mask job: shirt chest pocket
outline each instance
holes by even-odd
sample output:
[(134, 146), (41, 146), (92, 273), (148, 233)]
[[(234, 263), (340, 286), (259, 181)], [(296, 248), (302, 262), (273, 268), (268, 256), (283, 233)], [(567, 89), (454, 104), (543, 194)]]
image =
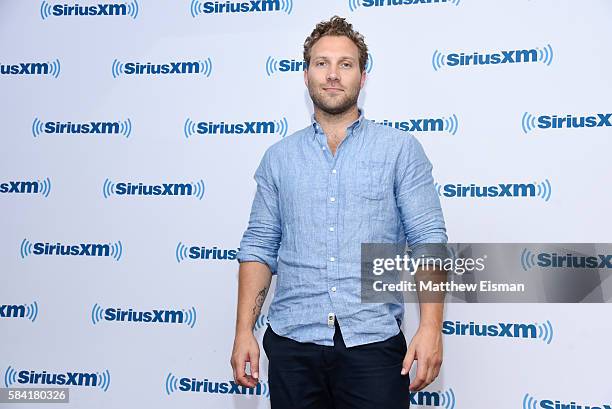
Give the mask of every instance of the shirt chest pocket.
[(351, 192), (355, 195), (361, 198), (371, 200), (381, 200), (389, 193), (389, 175), (388, 164), (384, 162), (372, 161), (358, 161), (354, 169), (353, 183), (351, 183)]

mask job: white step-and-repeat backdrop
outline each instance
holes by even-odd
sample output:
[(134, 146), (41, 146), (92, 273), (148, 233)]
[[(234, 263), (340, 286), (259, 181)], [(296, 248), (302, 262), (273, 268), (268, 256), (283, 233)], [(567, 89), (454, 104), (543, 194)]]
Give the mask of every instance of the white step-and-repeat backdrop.
[[(136, 0), (118, 1), (0, 0), (0, 207), (0, 371), (2, 387), (68, 386), (72, 408), (268, 408), (269, 388), (265, 378), (255, 390), (234, 386), (230, 364), (237, 290), (236, 250), (247, 222), (255, 187), (252, 176), (265, 149), (285, 136), (309, 124), (312, 108), (302, 78), (302, 43), (317, 22), (336, 14), (347, 17), (365, 37), (370, 49), (367, 84), (359, 100), (368, 118), (412, 132), (421, 141), (433, 165), (451, 242), (612, 242), (612, 222), (609, 216), (612, 138), (612, 1), (527, 0), (513, 1), (461, 0), (280, 0), (272, 1)], [(610, 304), (451, 304), (447, 308), (444, 336), (445, 359), (440, 377), (425, 390), (405, 397), (417, 406), (451, 409), (561, 409), (610, 408), (612, 402), (610, 342), (612, 327)], [(408, 304), (404, 330), (409, 337), (418, 323), (417, 306)], [(256, 334), (261, 340), (266, 314), (257, 321)], [(234, 133), (219, 132), (221, 124), (236, 124)]]

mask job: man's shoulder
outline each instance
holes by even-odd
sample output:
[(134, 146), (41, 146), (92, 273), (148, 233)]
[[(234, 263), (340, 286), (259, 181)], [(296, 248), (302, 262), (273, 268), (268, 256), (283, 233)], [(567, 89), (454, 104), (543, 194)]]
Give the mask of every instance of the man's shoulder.
[(387, 140), (391, 142), (401, 143), (417, 141), (416, 137), (411, 133), (407, 131), (396, 128), (392, 126), (376, 122), (370, 119), (366, 119), (367, 123), (367, 133), (375, 136), (375, 137)]
[(395, 147), (401, 149), (412, 149), (421, 145), (417, 138), (411, 133), (407, 131), (395, 128), (395, 127), (375, 122), (368, 119), (367, 121), (366, 136), (376, 144), (385, 146), (389, 148)]
[(309, 125), (288, 135), (280, 140), (274, 143), (267, 148), (267, 154), (275, 156), (280, 155), (285, 155), (289, 151), (296, 148), (300, 144), (304, 137), (311, 133), (312, 125)]

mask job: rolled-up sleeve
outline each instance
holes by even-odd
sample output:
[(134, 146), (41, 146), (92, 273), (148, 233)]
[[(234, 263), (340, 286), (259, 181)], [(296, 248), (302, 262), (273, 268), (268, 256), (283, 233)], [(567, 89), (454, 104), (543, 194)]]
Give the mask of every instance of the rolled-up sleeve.
[(432, 166), (421, 145), (417, 139), (409, 134), (403, 144), (396, 170), (396, 199), (407, 243), (412, 253), (412, 258), (444, 258), (448, 257), (446, 229), (439, 198), (435, 188), (432, 173)]
[(279, 208), (279, 196), (277, 187), (274, 181), (270, 157), (270, 149), (264, 155), (255, 173), (254, 178), (257, 184), (257, 190), (252, 204), (248, 226), (243, 235), (237, 257), (238, 262), (256, 261), (268, 265), (272, 274), (277, 274), (277, 260), (281, 237), (281, 228)]

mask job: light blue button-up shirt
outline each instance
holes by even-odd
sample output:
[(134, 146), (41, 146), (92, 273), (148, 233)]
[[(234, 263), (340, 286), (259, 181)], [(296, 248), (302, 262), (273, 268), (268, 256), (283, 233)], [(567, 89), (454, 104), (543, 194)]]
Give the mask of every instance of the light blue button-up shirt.
[(297, 341), (332, 346), (334, 333), (333, 320), (329, 326), (329, 314), (335, 314), (347, 347), (382, 341), (398, 334), (404, 311), (403, 303), (361, 303), (361, 243), (407, 243), (414, 250), (413, 257), (446, 255), (427, 253), (424, 243), (446, 243), (447, 239), (443, 216), (431, 173), (432, 167), (419, 142), (411, 134), (365, 119), (361, 111), (359, 119), (348, 127), (346, 136), (333, 155), (328, 147), (327, 138), (313, 116), (313, 124), (296, 132), (271, 146), (265, 153), (255, 174), (257, 188), (250, 215), (249, 223), (241, 241), (237, 258), (239, 262), (256, 261), (266, 264), (277, 277), (275, 293), (269, 309), (268, 320), (274, 332)]

